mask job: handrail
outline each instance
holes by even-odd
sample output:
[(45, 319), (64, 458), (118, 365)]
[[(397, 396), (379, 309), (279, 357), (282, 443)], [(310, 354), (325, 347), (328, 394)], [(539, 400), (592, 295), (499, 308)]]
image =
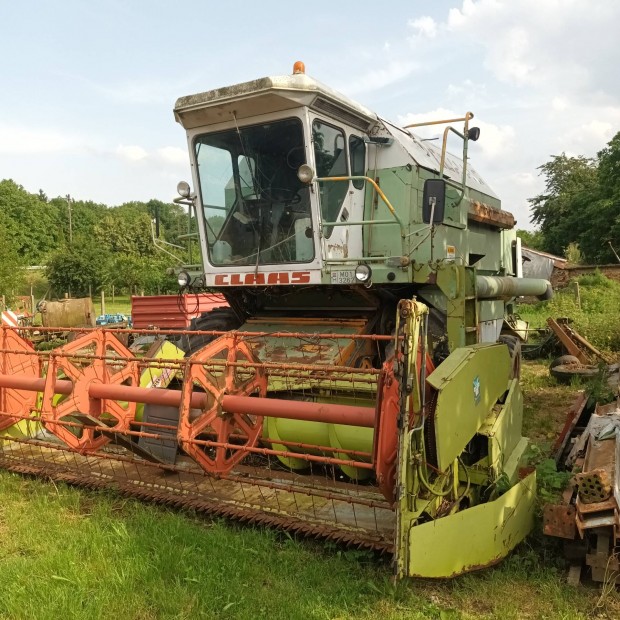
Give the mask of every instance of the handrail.
[[(464, 122), (464, 131), (462, 133), (450, 126), (444, 129), (439, 174), (439, 178), (444, 178), (444, 172), (447, 149), (447, 143), (448, 133), (451, 131), (463, 139), (463, 168), (461, 184), (459, 188), (460, 194), (453, 206), (455, 207), (459, 205), (463, 199), (466, 189), (467, 161), (469, 121), (474, 118), (474, 113), (467, 111), (464, 117), (452, 119), (414, 123), (406, 125), (402, 128), (407, 128), (445, 124), (455, 122)], [(458, 187), (456, 183), (450, 182), (449, 184), (455, 187)]]
[[(406, 234), (404, 224), (396, 212), (393, 206), (379, 186), (372, 178), (365, 176), (339, 176), (337, 177), (315, 177), (312, 182), (334, 182), (363, 180), (371, 183), (374, 188), (392, 215), (399, 226), (401, 231), (401, 237), (405, 238)], [(384, 220), (363, 220), (358, 222), (347, 222), (343, 223), (335, 222), (323, 222), (324, 226), (355, 225), (361, 225), (381, 223), (392, 223)]]

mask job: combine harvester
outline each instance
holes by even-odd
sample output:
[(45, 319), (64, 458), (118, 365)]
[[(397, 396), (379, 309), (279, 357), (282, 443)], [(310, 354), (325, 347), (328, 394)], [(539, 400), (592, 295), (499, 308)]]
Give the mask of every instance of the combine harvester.
[[(305, 75), (302, 62), (296, 64), (293, 76), (269, 77), (178, 99), (174, 115), (187, 132), (195, 190), (180, 182), (180, 198), (196, 219), (203, 264), (180, 269), (179, 284), (188, 292), (210, 291), (223, 294), (228, 304), (194, 320), (192, 332), (148, 332), (158, 337), (144, 357), (118, 342), (113, 330), (95, 329), (56, 350), (38, 353), (27, 343), (27, 332), (2, 328), (0, 383), (0, 468), (94, 488), (111, 488), (128, 495), (281, 528), (393, 554), (396, 576), (448, 577), (496, 563), (527, 535), (532, 525), (536, 478), (521, 465), (527, 440), (521, 436), (522, 398), (519, 386), (519, 342), (501, 332), (516, 295), (549, 295), (548, 281), (522, 279), (515, 222), (486, 183), (468, 165), (468, 144), (480, 135), (470, 122), (474, 115), (433, 123), (446, 125), (441, 149)], [(462, 157), (454, 157), (445, 150), (450, 131), (462, 140)]]

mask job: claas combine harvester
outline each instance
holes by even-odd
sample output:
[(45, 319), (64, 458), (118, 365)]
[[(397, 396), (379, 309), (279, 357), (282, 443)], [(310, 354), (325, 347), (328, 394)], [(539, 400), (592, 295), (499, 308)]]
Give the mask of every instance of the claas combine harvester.
[[(194, 186), (180, 182), (178, 203), (188, 204), (202, 261), (176, 270), (184, 291), (221, 293), (228, 304), (199, 317), (185, 333), (150, 330), (151, 345), (144, 351), (139, 333), (130, 349), (120, 342), (118, 330), (80, 331), (72, 342), (46, 353), (33, 350), (26, 329), (2, 328), (0, 356), (0, 466), (6, 469), (199, 510), (392, 554), (396, 576), (448, 577), (497, 562), (526, 536), (532, 525), (535, 478), (522, 463), (527, 440), (521, 436), (522, 398), (519, 386), (519, 345), (517, 337), (502, 333), (517, 295), (547, 296), (551, 290), (547, 281), (522, 279), (513, 218), (467, 162), (468, 144), (480, 136), (470, 113), (446, 123), (441, 149), (307, 76), (300, 62), (292, 75), (266, 78), (180, 98), (173, 113), (187, 132)], [(445, 144), (451, 131), (462, 143), (462, 157), (448, 155)]]

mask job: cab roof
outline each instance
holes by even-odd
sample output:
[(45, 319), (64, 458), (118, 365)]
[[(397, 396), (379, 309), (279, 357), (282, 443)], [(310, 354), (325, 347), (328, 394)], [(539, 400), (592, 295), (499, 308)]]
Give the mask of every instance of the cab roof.
[(187, 129), (229, 121), (234, 118), (238, 120), (270, 112), (275, 112), (302, 106), (308, 107), (342, 120), (359, 129), (367, 130), (377, 123), (377, 115), (367, 108), (303, 73), (290, 75), (267, 77), (179, 98), (174, 106), (175, 119)]

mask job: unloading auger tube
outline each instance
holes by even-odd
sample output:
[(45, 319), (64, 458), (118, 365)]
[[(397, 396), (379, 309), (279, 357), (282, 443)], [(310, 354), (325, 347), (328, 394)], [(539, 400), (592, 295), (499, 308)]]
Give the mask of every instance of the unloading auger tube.
[(508, 299), (521, 296), (534, 296), (541, 300), (547, 300), (552, 298), (553, 294), (552, 286), (547, 280), (541, 279), (489, 276), (477, 275), (476, 279), (477, 296), (481, 299), (504, 298)]
[[(518, 382), (511, 378), (511, 361), (505, 345), (481, 344), (457, 349), (436, 369), (426, 349), (428, 307), (412, 299), (398, 303), (394, 336), (346, 335), (337, 331), (308, 337), (308, 333), (221, 332), (204, 348), (188, 358), (160, 332), (145, 357), (121, 345), (113, 330), (96, 329), (51, 352), (36, 352), (27, 340), (28, 330), (0, 329), (0, 467), (94, 488), (112, 488), (128, 495), (253, 521), (393, 554), (397, 576), (447, 577), (499, 561), (526, 535), (531, 525), (535, 479), (522, 473), (518, 464), (526, 443), (514, 428), (520, 402)], [(379, 343), (392, 340), (395, 352), (380, 369), (321, 364), (321, 351)], [(280, 340), (283, 352), (293, 344), (308, 357), (303, 361), (260, 361), (255, 352)], [(500, 494), (499, 478), (511, 484)], [(505, 451), (497, 453), (501, 435)]]

